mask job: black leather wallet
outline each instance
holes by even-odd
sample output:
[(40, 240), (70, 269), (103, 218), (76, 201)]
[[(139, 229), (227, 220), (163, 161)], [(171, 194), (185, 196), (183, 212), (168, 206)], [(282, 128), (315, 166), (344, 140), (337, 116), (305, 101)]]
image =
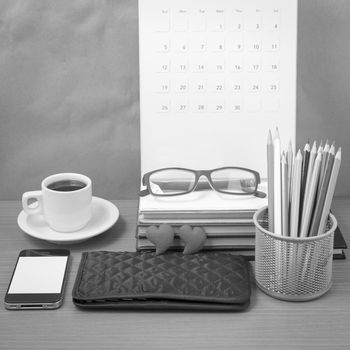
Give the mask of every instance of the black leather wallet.
[(248, 262), (241, 256), (234, 255), (228, 252), (204, 252), (192, 255), (184, 255), (178, 252), (169, 252), (165, 254), (156, 256), (154, 252), (118, 252), (97, 251), (83, 253), (73, 291), (73, 301), (75, 305), (85, 308), (145, 309), (213, 310), (232, 311), (244, 310), (248, 307), (251, 293)]

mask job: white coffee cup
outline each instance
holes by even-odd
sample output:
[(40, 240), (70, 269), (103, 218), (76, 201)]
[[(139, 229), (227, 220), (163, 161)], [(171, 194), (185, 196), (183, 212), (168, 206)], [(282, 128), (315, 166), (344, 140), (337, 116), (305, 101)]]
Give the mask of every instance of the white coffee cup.
[[(22, 197), (22, 202), (23, 210), (29, 215), (35, 215), (42, 214), (45, 220), (50, 227), (56, 231), (63, 232), (71, 232), (76, 231), (86, 226), (91, 218), (92, 212), (92, 186), (90, 178), (84, 175), (73, 173), (59, 173), (46, 178), (41, 182), (41, 191), (35, 191), (25, 192)], [(29, 200), (36, 200), (38, 205), (34, 206), (28, 204)]]

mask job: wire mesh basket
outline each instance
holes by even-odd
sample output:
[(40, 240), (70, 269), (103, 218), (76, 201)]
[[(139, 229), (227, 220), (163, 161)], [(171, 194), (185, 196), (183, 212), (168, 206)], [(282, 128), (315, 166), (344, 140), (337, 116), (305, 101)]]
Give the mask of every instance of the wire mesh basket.
[(265, 206), (255, 213), (254, 220), (256, 234), (255, 245), (255, 277), (258, 287), (267, 294), (278, 299), (290, 301), (305, 301), (317, 298), (324, 294), (330, 289), (332, 282), (332, 272), (334, 232), (337, 226), (337, 222), (334, 216), (330, 213), (327, 223), (324, 234), (312, 237), (298, 238), (277, 235), (268, 231), (268, 210)]

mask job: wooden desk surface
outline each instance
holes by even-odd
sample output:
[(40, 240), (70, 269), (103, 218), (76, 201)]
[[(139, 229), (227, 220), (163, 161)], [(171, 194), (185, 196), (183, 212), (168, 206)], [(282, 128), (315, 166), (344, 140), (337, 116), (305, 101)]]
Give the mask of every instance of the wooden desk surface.
[[(320, 299), (308, 302), (293, 303), (276, 300), (264, 294), (254, 286), (250, 308), (244, 313), (159, 312), (82, 311), (74, 306), (71, 299), (71, 293), (82, 251), (91, 250), (135, 250), (136, 201), (115, 201), (122, 215), (115, 227), (102, 235), (84, 243), (70, 246), (72, 256), (64, 304), (60, 309), (51, 311), (9, 311), (0, 305), (0, 349), (170, 349), (256, 349), (260, 348), (277, 349), (348, 349), (350, 342), (350, 252), (347, 260), (334, 260), (332, 289)], [(19, 251), (26, 248), (52, 248), (57, 246), (29, 237), (18, 228), (16, 220), (21, 208), (19, 201), (0, 202), (0, 295), (2, 303)], [(346, 239), (349, 245), (350, 231), (350, 199), (336, 199), (333, 210)]]

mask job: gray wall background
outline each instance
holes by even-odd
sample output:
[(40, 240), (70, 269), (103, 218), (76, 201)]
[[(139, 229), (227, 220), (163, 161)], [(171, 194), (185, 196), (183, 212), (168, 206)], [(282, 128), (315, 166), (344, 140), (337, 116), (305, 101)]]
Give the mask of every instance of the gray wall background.
[[(39, 189), (41, 179), (53, 173), (69, 171), (86, 173), (94, 181), (94, 194), (108, 199), (121, 199), (136, 198), (139, 185), (139, 150), (138, 39), (137, 0), (107, 0), (103, 1), (83, 0), (56, 1), (38, 0), (0, 0), (0, 199), (19, 199), (24, 191)], [(299, 0), (298, 47), (297, 146), (303, 146), (306, 140), (335, 140), (343, 149), (343, 162), (337, 188), (337, 196), (350, 196), (350, 20), (350, 2), (346, 0)]]

